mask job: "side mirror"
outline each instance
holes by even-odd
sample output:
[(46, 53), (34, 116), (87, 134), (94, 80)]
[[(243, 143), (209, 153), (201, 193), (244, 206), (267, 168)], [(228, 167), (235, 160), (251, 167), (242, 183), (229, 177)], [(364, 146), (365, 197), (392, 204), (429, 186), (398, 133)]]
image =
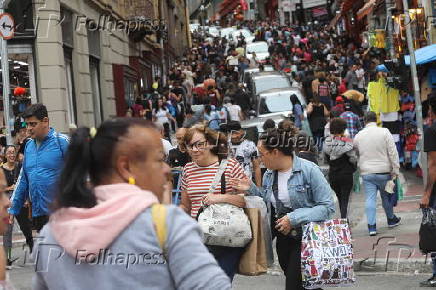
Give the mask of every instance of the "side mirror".
[(256, 117), (256, 111), (255, 110), (251, 110), (248, 112), (248, 116), (250, 119)]

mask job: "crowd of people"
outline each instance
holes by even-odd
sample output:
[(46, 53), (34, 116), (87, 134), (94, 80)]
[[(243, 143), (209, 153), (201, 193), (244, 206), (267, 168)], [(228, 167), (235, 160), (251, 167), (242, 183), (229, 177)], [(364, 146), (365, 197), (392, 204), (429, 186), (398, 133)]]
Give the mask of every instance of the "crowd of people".
[[(278, 261), (286, 277), (286, 289), (302, 289), (301, 252), (302, 227), (307, 223), (328, 220), (335, 214), (334, 192), (338, 199), (341, 218), (347, 219), (349, 199), (358, 173), (363, 179), (369, 235), (377, 235), (376, 214), (377, 190), (381, 194), (388, 227), (397, 227), (402, 219), (396, 216), (385, 186), (399, 176), (400, 157), (391, 129), (378, 127), (377, 114), (368, 110), (367, 85), (386, 76), (376, 68), (387, 55), (358, 45), (324, 27), (281, 26), (264, 22), (250, 23), (245, 26), (252, 31), (256, 41), (267, 41), (270, 57), (264, 61), (245, 57), (244, 51), (246, 42), (242, 35), (236, 39), (212, 38), (206, 33), (199, 31), (193, 33), (193, 46), (171, 69), (166, 79), (156, 78), (149, 91), (129, 106), (126, 117), (106, 121), (98, 128), (78, 128), (68, 137), (55, 131), (51, 126), (45, 106), (40, 104), (31, 105), (24, 113), (25, 126), (17, 138), (17, 146), (6, 147), (0, 186), (4, 194), (0, 200), (1, 219), (0, 230), (4, 235), (4, 248), (9, 265), (13, 259), (10, 252), (13, 218), (17, 219), (31, 252), (37, 246), (36, 273), (33, 282), (34, 289), (70, 289), (95, 287), (97, 279), (99, 288), (150, 287), (170, 289), (187, 288), (230, 289), (245, 248), (205, 244), (196, 220), (206, 206), (226, 203), (240, 209), (246, 206), (245, 196), (260, 196), (269, 209), (272, 238), (276, 240)], [(251, 107), (246, 88), (240, 81), (245, 70), (251, 68), (263, 69), (267, 64), (288, 74), (294, 87), (301, 89), (308, 105), (304, 108), (295, 96), (289, 96), (294, 108), (294, 118), (276, 123), (270, 119), (263, 124), (264, 133), (252, 137), (242, 129), (241, 122), (249, 118)], [(435, 184), (435, 130), (434, 125), (426, 131), (426, 149), (429, 153), (429, 185)], [(427, 187), (422, 206), (435, 206), (435, 187)], [(429, 119), (436, 119), (436, 105), (434, 97), (430, 103)], [(39, 232), (42, 238), (33, 246), (32, 228)], [(180, 201), (171, 199), (172, 188), (182, 193)], [(328, 164), (329, 173), (325, 175), (317, 164)], [(307, 117), (311, 130), (303, 129), (302, 121)], [(172, 177), (171, 169), (177, 169), (180, 174)], [(178, 205), (158, 206), (172, 201)], [(62, 255), (54, 256), (52, 251), (59, 251)]]

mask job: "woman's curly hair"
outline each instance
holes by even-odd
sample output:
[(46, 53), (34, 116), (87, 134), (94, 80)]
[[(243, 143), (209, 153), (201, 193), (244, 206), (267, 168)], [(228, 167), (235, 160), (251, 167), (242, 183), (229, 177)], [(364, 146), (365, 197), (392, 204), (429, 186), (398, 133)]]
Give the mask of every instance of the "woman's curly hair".
[(276, 149), (280, 151), (287, 156), (292, 156), (294, 152), (295, 142), (296, 135), (298, 134), (298, 129), (294, 126), (292, 122), (288, 121), (284, 121), (279, 124), (278, 128), (269, 129), (260, 136), (260, 139), (264, 147), (269, 151)]
[(226, 158), (228, 154), (228, 147), (227, 138), (226, 134), (214, 130), (208, 127), (203, 124), (198, 124), (187, 130), (183, 138), (183, 143), (187, 146), (191, 141), (195, 133), (203, 134), (209, 145), (213, 145), (211, 152), (216, 155), (221, 159)]

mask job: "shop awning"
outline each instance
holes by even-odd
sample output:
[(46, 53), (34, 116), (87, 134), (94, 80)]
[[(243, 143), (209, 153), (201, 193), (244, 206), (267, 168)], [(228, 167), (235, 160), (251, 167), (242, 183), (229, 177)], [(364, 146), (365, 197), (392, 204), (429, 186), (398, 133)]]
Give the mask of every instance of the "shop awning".
[(369, 1), (365, 3), (365, 4), (362, 8), (358, 10), (356, 14), (357, 20), (361, 20), (362, 19), (367, 15), (372, 12), (373, 9), (376, 4), (377, 0), (369, 0)]
[(313, 8), (312, 11), (313, 17), (317, 18), (318, 17), (325, 16), (323, 15), (328, 15), (328, 12), (326, 8), (324, 7), (316, 7), (318, 8)]
[[(415, 50), (415, 54), (416, 62), (417, 65), (420, 65), (436, 61), (436, 44), (434, 44)], [(410, 65), (410, 56), (405, 54), (404, 58), (405, 62), (406, 65)]]
[(222, 16), (224, 16), (230, 13), (235, 9), (237, 8), (237, 7), (240, 3), (240, 1), (234, 0), (224, 0), (220, 5), (219, 15)]

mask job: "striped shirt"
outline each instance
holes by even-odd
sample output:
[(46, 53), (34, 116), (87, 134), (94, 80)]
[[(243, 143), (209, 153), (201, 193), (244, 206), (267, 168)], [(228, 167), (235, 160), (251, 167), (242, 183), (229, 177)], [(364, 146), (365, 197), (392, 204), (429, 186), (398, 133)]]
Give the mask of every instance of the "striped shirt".
[[(208, 193), (219, 167), (219, 161), (207, 167), (201, 167), (193, 162), (185, 164), (182, 174), (181, 190), (186, 191), (191, 203), (191, 217), (196, 218), (199, 209), (200, 209), (202, 197)], [(225, 172), (224, 172), (226, 181), (230, 178), (237, 178), (241, 179), (245, 177), (244, 170), (238, 161), (234, 159), (229, 159)], [(221, 182), (219, 181), (215, 188), (214, 194), (221, 194)], [(226, 182), (226, 194), (233, 194), (234, 190), (230, 187), (228, 182)]]

